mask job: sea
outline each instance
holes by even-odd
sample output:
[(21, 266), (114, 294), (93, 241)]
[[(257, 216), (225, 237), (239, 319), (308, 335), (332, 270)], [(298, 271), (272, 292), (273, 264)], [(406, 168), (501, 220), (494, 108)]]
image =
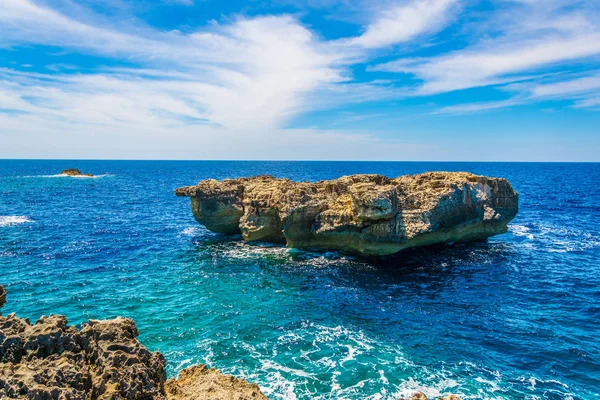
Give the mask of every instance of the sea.
[[(120, 316), (134, 318), (140, 331), (139, 340), (151, 350), (164, 353), (169, 377), (188, 366), (203, 363), (257, 383), (270, 399), (398, 399), (420, 390), (430, 397), (456, 393), (463, 399), (600, 399), (600, 163), (366, 162), (192, 161), (0, 160), (0, 282), (8, 289), (8, 301), (2, 311), (35, 320), (50, 313), (66, 315), (71, 324)], [(505, 234), (490, 238), (487, 243), (459, 244), (424, 248), (381, 259), (364, 259), (338, 252), (297, 250), (264, 243), (244, 243), (239, 236), (212, 234), (193, 220), (188, 198), (175, 197), (174, 189), (209, 178), (219, 179), (264, 174), (304, 181), (331, 179), (350, 174), (375, 173), (392, 177), (427, 171), (465, 171), (508, 179), (520, 195), (520, 211)], [(97, 176), (90, 178), (60, 177), (60, 170), (74, 167)]]

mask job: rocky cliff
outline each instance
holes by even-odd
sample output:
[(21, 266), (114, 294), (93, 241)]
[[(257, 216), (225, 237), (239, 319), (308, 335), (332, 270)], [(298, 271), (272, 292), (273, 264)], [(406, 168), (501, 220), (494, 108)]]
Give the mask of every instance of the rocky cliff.
[[(234, 400), (266, 399), (257, 385), (204, 366), (196, 366), (181, 371), (179, 378), (166, 381), (165, 360), (161, 353), (148, 351), (137, 339), (138, 331), (133, 320), (122, 318), (104, 321), (91, 320), (80, 329), (68, 325), (65, 316), (53, 315), (43, 317), (33, 324), (12, 314), (2, 318), (0, 313), (0, 398), (32, 399), (39, 400), (61, 399), (82, 400), (96, 399), (219, 400), (223, 399)], [(0, 307), (4, 299), (5, 289), (0, 285)]]
[(507, 180), (476, 175), (464, 172), (432, 172), (416, 175), (407, 175), (392, 179), (379, 175), (354, 175), (316, 183), (298, 182), (266, 176), (246, 178), (202, 181), (196, 185), (176, 189), (176, 196), (190, 196), (193, 215), (198, 222), (214, 232), (230, 234), (241, 233), (245, 240), (285, 243), (289, 247), (341, 250), (364, 255), (389, 255), (409, 248), (440, 243), (478, 241), (507, 231), (507, 225), (515, 216), (518, 210), (518, 196)]

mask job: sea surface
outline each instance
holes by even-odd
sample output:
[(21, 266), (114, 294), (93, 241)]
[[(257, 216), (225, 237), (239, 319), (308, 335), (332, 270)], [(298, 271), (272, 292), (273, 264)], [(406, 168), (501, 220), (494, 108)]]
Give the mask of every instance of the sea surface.
[[(258, 383), (271, 399), (395, 399), (419, 390), (430, 396), (453, 393), (467, 399), (600, 399), (600, 164), (524, 163), (367, 162), (32, 161), (0, 160), (0, 282), (8, 287), (8, 301), (3, 310), (36, 320), (42, 315), (64, 313), (72, 324), (118, 316), (133, 317), (141, 332), (141, 343), (166, 355), (169, 375), (202, 362)], [(294, 250), (272, 245), (243, 243), (240, 238), (213, 234), (193, 221), (188, 198), (176, 198), (173, 189), (209, 178), (223, 178), (263, 174), (313, 181), (358, 173), (376, 173), (393, 176), (438, 170), (466, 171), (509, 179), (520, 195), (520, 211), (507, 233), (490, 239), (488, 243), (454, 245), (423, 249), (376, 261), (363, 260), (339, 253)], [(97, 178), (69, 178), (55, 175), (68, 167), (95, 174)]]

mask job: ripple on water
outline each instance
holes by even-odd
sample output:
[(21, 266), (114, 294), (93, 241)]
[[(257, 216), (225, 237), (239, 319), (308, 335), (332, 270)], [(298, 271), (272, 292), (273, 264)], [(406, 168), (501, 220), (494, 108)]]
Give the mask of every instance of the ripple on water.
[(513, 224), (509, 225), (509, 231), (515, 236), (523, 240), (522, 244), (531, 250), (560, 253), (585, 251), (600, 248), (600, 237), (597, 233), (591, 232), (571, 226), (555, 224), (547, 222), (536, 222), (525, 225)]

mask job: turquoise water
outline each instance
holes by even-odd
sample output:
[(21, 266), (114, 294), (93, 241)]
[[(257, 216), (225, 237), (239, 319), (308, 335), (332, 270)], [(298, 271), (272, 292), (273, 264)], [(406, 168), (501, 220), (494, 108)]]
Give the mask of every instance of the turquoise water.
[[(4, 311), (35, 319), (46, 313), (65, 314), (76, 325), (90, 318), (130, 317), (136, 320), (143, 344), (166, 355), (169, 375), (195, 363), (206, 363), (257, 382), (272, 399), (394, 399), (419, 389), (431, 396), (452, 392), (473, 399), (597, 399), (600, 393), (600, 164), (439, 163), (268, 162), (0, 161), (0, 282), (6, 285), (10, 294)], [(276, 246), (243, 243), (239, 238), (212, 234), (193, 221), (188, 199), (174, 197), (174, 189), (207, 178), (223, 178), (265, 173), (300, 180), (320, 180), (355, 173), (379, 173), (391, 176), (433, 170), (461, 170), (508, 178), (519, 192), (521, 210), (508, 232), (483, 244), (445, 246), (410, 252), (389, 259), (364, 261), (338, 253), (298, 251)], [(57, 172), (70, 167), (101, 175), (94, 179), (56, 177)]]

